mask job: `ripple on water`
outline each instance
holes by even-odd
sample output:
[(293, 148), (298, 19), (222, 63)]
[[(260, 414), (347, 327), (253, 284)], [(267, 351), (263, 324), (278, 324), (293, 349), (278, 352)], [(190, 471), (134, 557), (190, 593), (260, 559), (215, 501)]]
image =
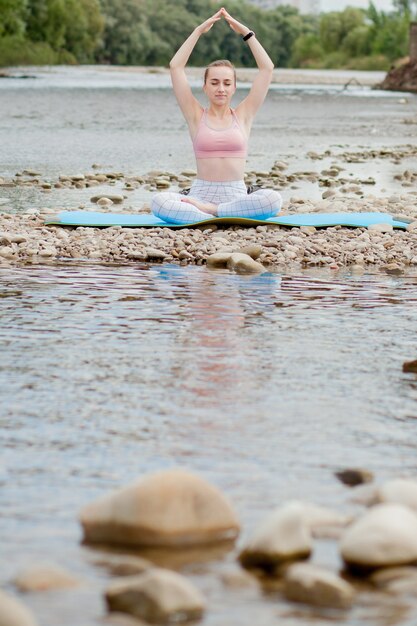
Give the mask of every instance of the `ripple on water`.
[[(348, 507), (346, 489), (334, 479), (333, 472), (343, 466), (367, 467), (382, 479), (415, 470), (416, 376), (401, 373), (401, 362), (415, 357), (417, 283), (413, 278), (366, 274), (360, 277), (340, 273), (334, 279), (325, 271), (243, 277), (226, 272), (210, 272), (201, 267), (61, 265), (0, 269), (0, 384), (4, 405), (0, 430), (3, 464), (0, 474), (2, 493), (2, 536), (5, 547), (3, 581), (9, 580), (21, 566), (45, 556), (72, 569), (91, 582), (76, 596), (29, 596), (28, 601), (46, 626), (55, 625), (59, 613), (61, 626), (93, 624), (103, 610), (98, 596), (108, 576), (91, 563), (92, 551), (79, 545), (78, 509), (91, 499), (146, 472), (177, 464), (199, 471), (229, 494), (243, 521), (244, 537), (265, 513), (288, 498), (303, 498), (324, 505)], [(211, 557), (206, 564), (186, 570), (209, 597), (208, 624), (302, 624), (312, 616), (311, 611), (294, 610), (275, 595), (238, 590), (226, 592), (219, 583), (220, 573), (233, 558), (232, 554), (224, 561)], [(382, 613), (373, 600), (361, 602), (345, 620), (345, 624), (377, 623)], [(416, 612), (398, 601), (397, 623), (411, 625)], [(324, 544), (319, 550), (334, 565), (333, 548)]]

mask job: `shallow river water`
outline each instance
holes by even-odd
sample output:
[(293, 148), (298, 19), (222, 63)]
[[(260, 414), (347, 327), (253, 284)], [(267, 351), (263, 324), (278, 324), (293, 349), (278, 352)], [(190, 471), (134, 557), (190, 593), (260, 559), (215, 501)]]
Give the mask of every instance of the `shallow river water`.
[[(353, 274), (348, 271), (313, 270), (246, 277), (199, 267), (134, 264), (119, 266), (66, 261), (57, 264), (0, 268), (0, 550), (2, 557), (0, 584), (12, 590), (11, 580), (23, 567), (45, 559), (65, 566), (85, 581), (79, 589), (21, 596), (43, 626), (95, 626), (105, 614), (102, 592), (110, 577), (98, 564), (101, 552), (82, 545), (77, 515), (81, 507), (95, 498), (148, 472), (174, 466), (187, 467), (217, 485), (231, 500), (242, 522), (242, 533), (235, 551), (151, 555), (157, 563), (178, 568), (197, 584), (209, 600), (205, 626), (299, 626), (330, 623), (414, 626), (417, 622), (417, 605), (408, 598), (389, 597), (363, 590), (350, 613), (338, 614), (290, 605), (276, 590), (225, 588), (220, 576), (235, 569), (237, 550), (268, 511), (288, 500), (301, 499), (349, 513), (362, 509), (351, 501), (352, 492), (334, 477), (335, 470), (358, 466), (373, 471), (377, 481), (416, 474), (417, 378), (402, 372), (402, 362), (416, 358), (417, 277), (375, 273)], [(119, 76), (104, 80), (61, 68), (35, 80), (0, 82), (0, 176), (10, 176), (26, 167), (37, 168), (45, 178), (88, 171), (94, 161), (106, 168), (140, 174), (159, 166), (177, 172), (192, 165), (189, 141), (167, 85), (161, 78), (142, 77), (139, 87), (131, 76), (123, 85)], [(268, 169), (276, 159), (286, 157), (293, 168), (316, 167), (304, 158), (307, 150), (374, 147), (412, 142), (417, 126), (402, 123), (414, 112), (415, 98), (389, 94), (281, 87), (272, 91), (258, 120), (249, 166)], [(33, 206), (77, 206), (91, 191), (15, 189), (1, 189), (5, 210), (20, 211)], [(378, 161), (360, 167), (377, 178), (377, 193), (393, 193), (396, 164)], [(314, 562), (339, 568), (336, 541), (317, 541)], [(138, 190), (136, 200), (148, 199), (147, 192)], [(305, 187), (296, 194), (319, 193)]]
[[(81, 506), (105, 492), (153, 470), (180, 465), (200, 473), (230, 496), (243, 524), (243, 540), (269, 510), (285, 501), (299, 498), (351, 512), (350, 493), (333, 475), (338, 468), (357, 466), (373, 470), (378, 480), (416, 472), (417, 381), (413, 375), (401, 373), (402, 361), (415, 357), (415, 329), (417, 325), (417, 280), (376, 275), (326, 274), (322, 271), (283, 275), (272, 273), (248, 278), (198, 267), (156, 266), (109, 266), (58, 264), (0, 270), (0, 375), (3, 403), (1, 437), (2, 456), (1, 491), (2, 580), (6, 583), (21, 567), (39, 560), (52, 560), (68, 567), (90, 582), (80, 591), (25, 596), (45, 626), (70, 626), (93, 624), (103, 611), (99, 590), (106, 581), (105, 573), (93, 563), (100, 554), (81, 546), (77, 515)], [(263, 597), (259, 591), (225, 590), (219, 582), (220, 573), (234, 562), (235, 552), (197, 557), (209, 563), (184, 565), (182, 570), (198, 583), (210, 601), (206, 624), (283, 624), (299, 624), (299, 613), (273, 594)], [(348, 624), (383, 623), (377, 601), (366, 601), (366, 597), (343, 621)], [(337, 567), (336, 542), (318, 542), (317, 562)], [(399, 623), (413, 625), (414, 612), (405, 611)], [(171, 564), (164, 554), (159, 562)]]

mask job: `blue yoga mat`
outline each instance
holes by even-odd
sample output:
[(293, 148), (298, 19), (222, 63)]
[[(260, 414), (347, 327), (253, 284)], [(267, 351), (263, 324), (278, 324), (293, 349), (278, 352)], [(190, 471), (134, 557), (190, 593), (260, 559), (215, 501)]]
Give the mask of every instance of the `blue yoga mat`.
[(45, 220), (45, 225), (100, 227), (107, 227), (118, 225), (125, 227), (154, 227), (185, 228), (212, 224), (252, 226), (271, 224), (293, 227), (306, 226), (325, 227), (338, 225), (352, 227), (366, 227), (372, 224), (382, 223), (391, 225), (395, 228), (405, 229), (407, 224), (386, 213), (377, 212), (349, 213), (311, 213), (277, 216), (263, 220), (259, 219), (227, 217), (216, 217), (206, 220), (184, 224), (177, 224), (166, 222), (150, 214), (105, 213), (92, 211), (63, 211), (56, 215), (50, 216)]

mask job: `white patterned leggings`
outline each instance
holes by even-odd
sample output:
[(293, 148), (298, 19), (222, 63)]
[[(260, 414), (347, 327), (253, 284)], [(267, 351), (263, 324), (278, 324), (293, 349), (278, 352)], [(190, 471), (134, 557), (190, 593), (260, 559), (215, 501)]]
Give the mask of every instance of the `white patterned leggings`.
[(183, 224), (212, 219), (213, 215), (204, 212), (189, 203), (183, 202), (184, 197), (193, 198), (217, 205), (217, 212), (219, 217), (241, 217), (263, 219), (276, 215), (280, 210), (282, 203), (282, 198), (277, 191), (270, 189), (260, 189), (248, 195), (244, 180), (221, 182), (214, 182), (197, 179), (193, 181), (188, 197), (174, 192), (163, 192), (155, 194), (152, 199), (151, 208), (154, 215), (165, 221), (178, 224)]

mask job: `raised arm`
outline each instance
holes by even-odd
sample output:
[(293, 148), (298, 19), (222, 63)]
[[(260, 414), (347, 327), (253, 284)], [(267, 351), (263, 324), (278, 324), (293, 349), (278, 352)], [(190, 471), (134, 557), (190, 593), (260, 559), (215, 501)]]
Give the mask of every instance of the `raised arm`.
[(222, 10), (220, 10), (209, 18), (195, 29), (182, 45), (170, 61), (170, 69), (172, 84), (177, 101), (189, 126), (193, 126), (198, 118), (202, 108), (200, 104), (193, 94), (187, 79), (185, 71), (185, 67), (194, 48), (201, 35), (209, 31), (215, 23), (222, 18)]
[[(267, 94), (271, 82), (274, 65), (271, 59), (263, 47), (253, 34), (246, 42), (250, 49), (254, 57), (259, 70), (254, 80), (248, 96), (238, 105), (237, 110), (239, 117), (243, 118), (248, 125), (250, 125), (256, 113), (262, 104)], [(221, 9), (221, 14), (226, 20), (231, 28), (241, 36), (245, 36), (251, 32), (249, 28), (236, 20), (224, 9)]]

